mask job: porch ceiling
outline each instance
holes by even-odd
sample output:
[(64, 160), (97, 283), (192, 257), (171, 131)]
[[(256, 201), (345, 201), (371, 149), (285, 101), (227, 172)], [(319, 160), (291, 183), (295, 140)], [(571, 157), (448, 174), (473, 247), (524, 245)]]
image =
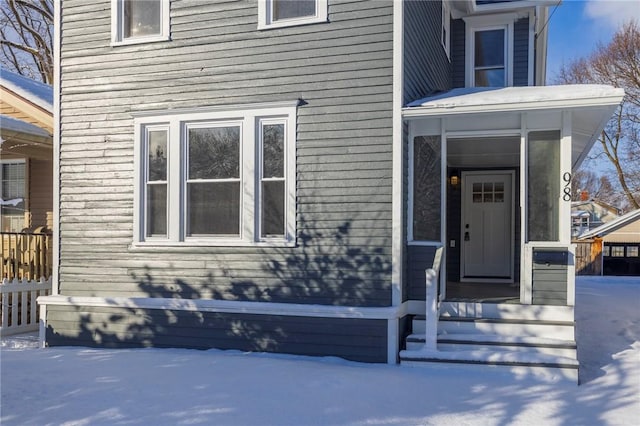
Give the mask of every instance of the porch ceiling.
[(520, 141), (519, 137), (498, 137), (494, 138), (451, 138), (447, 140), (447, 163), (449, 167), (467, 168), (470, 167), (486, 167), (490, 168), (499, 167), (517, 167), (520, 162)]
[(465, 122), (471, 124), (476, 117), (479, 129), (487, 130), (487, 123), (503, 121), (508, 114), (523, 114), (529, 112), (552, 114), (559, 117), (563, 111), (571, 112), (572, 134), (572, 162), (575, 168), (580, 164), (597, 138), (602, 129), (624, 97), (624, 90), (605, 85), (562, 85), (560, 86), (541, 86), (490, 88), (460, 88), (409, 103), (403, 110), (403, 119), (410, 120), (433, 118), (444, 118), (465, 115)]

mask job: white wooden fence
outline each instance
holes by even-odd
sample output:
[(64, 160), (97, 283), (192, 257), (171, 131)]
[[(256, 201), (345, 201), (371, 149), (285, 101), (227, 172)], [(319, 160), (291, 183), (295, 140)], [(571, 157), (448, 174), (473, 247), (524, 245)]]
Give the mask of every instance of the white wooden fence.
[(36, 301), (37, 297), (51, 294), (52, 282), (50, 276), (46, 281), (42, 277), (39, 281), (15, 278), (11, 281), (5, 278), (0, 284), (1, 320), (0, 334), (4, 336), (32, 331), (37, 331), (39, 326), (39, 312)]

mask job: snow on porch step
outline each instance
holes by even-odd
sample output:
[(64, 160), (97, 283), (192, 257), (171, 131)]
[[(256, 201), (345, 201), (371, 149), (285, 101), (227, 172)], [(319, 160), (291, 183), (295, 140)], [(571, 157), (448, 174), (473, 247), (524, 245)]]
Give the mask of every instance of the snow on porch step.
[[(530, 337), (505, 336), (482, 334), (470, 334), (470, 335), (458, 334), (438, 335), (437, 347), (439, 351), (455, 351), (482, 350), (486, 351), (505, 350), (524, 352), (531, 352), (570, 358), (577, 359), (576, 341)], [(408, 336), (406, 340), (407, 350), (421, 350), (424, 346), (426, 337), (422, 334), (413, 334)]]
[[(571, 321), (526, 320), (462, 317), (441, 316), (438, 323), (438, 334), (489, 334), (505, 336), (523, 336), (549, 338), (564, 340), (575, 340), (575, 323)], [(414, 334), (425, 334), (425, 321), (424, 316), (415, 316), (412, 321), (412, 330)]]
[(568, 306), (535, 305), (482, 303), (464, 302), (445, 302), (440, 305), (440, 313), (441, 317), (463, 317), (474, 318), (515, 319), (545, 321), (574, 321), (574, 306)]
[(512, 303), (483, 303), (461, 302), (443, 302), (440, 306), (440, 317), (490, 318), (517, 319), (527, 320), (546, 321), (573, 321), (574, 317), (574, 306), (529, 305), (523, 305)]
[(480, 318), (456, 317), (440, 317), (438, 324), (438, 334), (488, 334), (504, 336), (520, 336), (548, 338), (566, 340), (575, 340), (575, 325), (573, 321), (553, 321), (506, 319)]
[(519, 374), (524, 372), (536, 375), (541, 374), (547, 376), (557, 374), (565, 378), (578, 382), (578, 361), (573, 358), (534, 353), (511, 351), (488, 351), (480, 350), (458, 351), (429, 351), (424, 350), (406, 350), (400, 352), (401, 365), (424, 366), (436, 364), (462, 364), (471, 365), (504, 367)]

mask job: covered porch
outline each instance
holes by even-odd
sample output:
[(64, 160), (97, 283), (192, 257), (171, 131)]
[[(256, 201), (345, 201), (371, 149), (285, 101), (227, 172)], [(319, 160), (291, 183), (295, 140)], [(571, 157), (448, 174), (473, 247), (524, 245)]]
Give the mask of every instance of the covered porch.
[[(574, 305), (574, 248), (571, 242), (571, 173), (584, 159), (623, 95), (622, 90), (606, 86), (576, 85), (565, 86), (455, 89), (446, 93), (413, 102), (402, 111), (408, 127), (408, 215), (407, 243), (410, 261), (421, 258), (428, 262), (428, 253), (440, 246), (444, 247), (443, 260), (440, 272), (439, 299), (513, 298), (516, 287), (520, 304)], [(423, 256), (412, 256), (410, 252), (423, 252)]]
[(407, 128), (407, 241), (408, 297), (414, 320), (406, 351), (401, 352), (401, 362), (465, 362), (515, 366), (552, 366), (577, 377), (573, 319), (575, 296), (575, 248), (571, 241), (571, 173), (582, 162), (625, 93), (610, 86), (577, 85), (569, 86), (487, 88), (458, 89), (414, 102), (402, 110)]

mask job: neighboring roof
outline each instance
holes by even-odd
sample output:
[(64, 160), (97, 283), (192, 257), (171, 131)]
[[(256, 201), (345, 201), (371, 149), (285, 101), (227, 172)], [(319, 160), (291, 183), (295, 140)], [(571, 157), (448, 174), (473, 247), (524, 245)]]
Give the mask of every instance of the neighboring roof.
[(589, 217), (590, 215), (590, 213), (589, 212), (577, 210), (578, 211), (572, 211), (571, 214), (572, 217)]
[(571, 203), (572, 208), (577, 208), (581, 206), (590, 205), (592, 206), (595, 205), (599, 206), (615, 215), (619, 215), (621, 210), (611, 205), (601, 201), (594, 199), (582, 201), (575, 201)]
[(5, 115), (0, 115), (0, 129), (2, 129), (2, 133), (6, 138), (10, 131), (11, 132), (21, 133), (26, 135), (37, 136), (48, 138), (51, 137), (49, 133), (43, 129), (33, 124), (15, 118), (9, 117)]
[(518, 109), (516, 110), (549, 108), (557, 105), (561, 108), (574, 106), (591, 105), (597, 100), (602, 104), (611, 103), (620, 104), (625, 90), (606, 85), (557, 85), (555, 86), (536, 86), (489, 88), (458, 88), (409, 103), (405, 111), (415, 108), (438, 111), (445, 110), (461, 110), (458, 112), (472, 112), (480, 106), (484, 112)]
[(53, 90), (52, 86), (42, 83), (33, 80), (15, 73), (8, 71), (4, 69), (0, 69), (0, 85), (51, 113), (53, 113)]
[(601, 237), (617, 230), (637, 220), (640, 220), (640, 209), (637, 209), (615, 219), (589, 231), (581, 235), (578, 239), (585, 239), (595, 237)]

